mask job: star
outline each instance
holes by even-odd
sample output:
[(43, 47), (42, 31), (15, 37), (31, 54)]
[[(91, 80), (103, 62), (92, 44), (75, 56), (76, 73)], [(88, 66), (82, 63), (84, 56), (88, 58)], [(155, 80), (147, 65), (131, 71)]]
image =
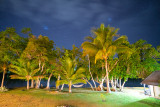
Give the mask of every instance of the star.
[(48, 30), (48, 26), (43, 26), (44, 31), (45, 30)]
[(112, 18), (110, 16), (108, 19), (108, 22), (111, 22), (112, 20)]

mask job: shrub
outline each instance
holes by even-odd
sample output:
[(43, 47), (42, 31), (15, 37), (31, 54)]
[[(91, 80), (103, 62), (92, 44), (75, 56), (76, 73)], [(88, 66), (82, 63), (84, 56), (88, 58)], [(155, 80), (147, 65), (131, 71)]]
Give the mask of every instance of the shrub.
[(102, 100), (102, 102), (105, 102), (106, 100), (105, 95), (101, 94), (101, 96), (100, 96)]
[(0, 92), (5, 92), (9, 90), (4, 86), (5, 87), (0, 87)]

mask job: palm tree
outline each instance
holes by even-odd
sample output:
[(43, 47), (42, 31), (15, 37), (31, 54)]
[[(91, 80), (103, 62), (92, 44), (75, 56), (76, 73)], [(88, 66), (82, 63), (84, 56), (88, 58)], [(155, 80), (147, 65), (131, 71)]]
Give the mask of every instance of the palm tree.
[[(11, 54), (8, 53), (2, 49), (0, 51), (0, 73), (2, 70), (3, 74), (1, 85), (1, 89), (4, 85), (5, 74), (6, 74), (9, 67), (11, 58)], [(0, 48), (1, 48), (1, 47), (0, 46)], [(2, 51), (3, 51), (3, 52), (2, 53)]]
[(35, 74), (39, 71), (39, 67), (38, 69), (37, 66), (30, 62), (25, 63), (23, 60), (19, 59), (19, 60), (10, 66), (10, 71), (16, 74), (17, 75), (12, 75), (10, 76), (12, 80), (13, 79), (23, 79), (27, 80), (27, 91), (29, 88), (29, 80), (35, 78)]
[(82, 45), (84, 50), (87, 50), (93, 53), (94, 55), (95, 53), (95, 64), (96, 62), (96, 61), (100, 59), (105, 61), (105, 64), (106, 74), (105, 78), (107, 78), (107, 93), (111, 92), (110, 91), (109, 84), (109, 74), (108, 61), (107, 61), (109, 57), (113, 56), (117, 53), (115, 52), (124, 52), (125, 49), (126, 51), (126, 47), (122, 45), (121, 44), (126, 42), (127, 38), (126, 36), (121, 36), (117, 39), (115, 41), (114, 37), (118, 37), (119, 35), (117, 33), (119, 29), (115, 29), (115, 28), (109, 26), (107, 27), (104, 26), (104, 24), (101, 24), (100, 28), (92, 30), (95, 37), (93, 42), (91, 42), (85, 41)]
[[(50, 74), (49, 75), (47, 83), (47, 85), (46, 89), (50, 89), (50, 80), (53, 75), (56, 76), (58, 75), (60, 79), (60, 77), (58, 73), (60, 69), (60, 65), (61, 66), (58, 60), (55, 60), (53, 57), (53, 59), (49, 61), (48, 65), (46, 65), (47, 69), (46, 68), (46, 73)], [(58, 89), (59, 89), (59, 88), (58, 87)]]
[[(94, 82), (93, 76), (91, 70), (91, 63), (90, 58), (94, 56), (95, 54), (92, 53), (97, 53), (89, 50), (85, 50), (85, 45), (82, 44), (83, 54), (83, 56), (87, 56), (88, 62), (88, 66), (90, 75), (95, 87), (95, 90), (97, 86), (96, 85), (95, 80)], [(93, 43), (94, 39), (94, 37), (88, 36), (84, 38), (86, 39), (84, 40), (88, 40), (86, 41)]]
[(6, 74), (11, 61), (12, 60), (16, 58), (17, 58), (18, 54), (22, 51), (24, 47), (23, 47), (25, 43), (22, 44), (22, 40), (24, 43), (25, 41), (25, 40), (23, 41), (23, 37), (22, 39), (15, 31), (17, 31), (13, 28), (8, 28), (4, 31), (1, 31), (0, 34), (0, 71), (4, 72), (3, 73), (2, 81), (1, 84), (1, 88), (2, 88), (4, 84), (5, 74)]
[(86, 83), (86, 81), (81, 78), (85, 77), (86, 76), (82, 73), (85, 72), (85, 69), (81, 67), (77, 68), (76, 69), (77, 65), (76, 61), (71, 59), (72, 58), (66, 57), (62, 62), (62, 64), (61, 69), (63, 69), (59, 72), (61, 76), (61, 80), (57, 80), (57, 81), (56, 85), (58, 86), (64, 84), (68, 84), (69, 86), (69, 93), (71, 93), (71, 87), (73, 84), (82, 83)]
[(5, 62), (1, 67), (1, 68), (3, 71), (3, 76), (1, 84), (1, 88), (2, 88), (4, 84), (4, 80), (7, 68), (7, 64)]

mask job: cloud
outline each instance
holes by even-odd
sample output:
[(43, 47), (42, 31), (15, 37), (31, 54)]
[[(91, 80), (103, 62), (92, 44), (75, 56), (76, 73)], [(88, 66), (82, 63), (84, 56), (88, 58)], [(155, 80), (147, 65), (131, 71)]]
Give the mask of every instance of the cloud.
[(139, 34), (145, 35), (150, 34), (143, 31), (147, 28), (147, 32), (149, 32), (150, 28), (155, 28), (159, 27), (160, 23), (160, 2), (157, 0), (103, 0), (0, 0), (0, 12), (13, 14), (23, 19), (27, 19), (32, 21), (30, 22), (37, 23), (34, 25), (39, 26), (37, 25), (44, 26), (48, 26), (48, 31), (53, 30), (51, 31), (58, 35), (68, 35), (66, 36), (72, 35), (77, 36), (73, 38), (75, 39), (79, 36), (90, 34), (87, 32), (89, 32), (91, 27), (96, 27), (100, 25), (100, 23), (109, 24), (111, 24), (111, 26), (120, 27), (121, 30), (122, 28), (122, 33), (126, 32), (130, 35), (136, 34), (131, 30), (134, 30)]
[(2, 10), (9, 11), (5, 9), (8, 9), (12, 13), (17, 15), (21, 17), (26, 17), (38, 22), (47, 22), (51, 20), (71, 21), (74, 21), (83, 19), (88, 21), (88, 20), (92, 19), (96, 20), (100, 20), (102, 16), (106, 16), (103, 18), (109, 17), (113, 17), (115, 20), (120, 19), (127, 19), (125, 18), (136, 16), (136, 14), (140, 13), (148, 8), (151, 2), (147, 1), (131, 0), (116, 0), (112, 1), (108, 0), (98, 0), (100, 1), (94, 0), (2, 0), (0, 5)]
[(4, 11), (10, 11), (10, 13), (14, 14), (20, 17), (24, 17), (29, 19), (35, 22), (40, 23), (48, 23), (56, 21), (69, 22), (72, 24), (78, 25), (82, 25), (82, 23), (89, 23), (94, 20), (100, 21), (103, 17), (101, 16), (103, 16), (106, 18), (110, 16), (109, 13), (105, 12), (107, 10), (103, 9), (106, 7), (100, 2), (95, 1), (97, 0), (93, 0), (91, 3), (90, 1), (86, 2), (86, 0), (45, 0), (9, 0), (6, 2), (5, 0), (1, 5), (3, 6), (1, 6)]
[(9, 12), (19, 17), (26, 18), (32, 21), (33, 22), (38, 23), (42, 25), (52, 24), (54, 25), (56, 24), (66, 26), (71, 25), (82, 28), (86, 26), (87, 25), (99, 25), (100, 23), (113, 24), (113, 25), (126, 23), (127, 24), (132, 23), (133, 25), (136, 24), (140, 23), (145, 25), (147, 21), (147, 23), (155, 23), (154, 20), (149, 20), (155, 18), (156, 16), (156, 22), (160, 17), (160, 13), (159, 16), (156, 12), (152, 12), (159, 10), (160, 12), (160, 6), (159, 8), (158, 3), (153, 0), (152, 2), (147, 0), (145, 0), (145, 2), (141, 0), (116, 0), (112, 1), (108, 0), (1, 0), (0, 5), (0, 9), (3, 11)]

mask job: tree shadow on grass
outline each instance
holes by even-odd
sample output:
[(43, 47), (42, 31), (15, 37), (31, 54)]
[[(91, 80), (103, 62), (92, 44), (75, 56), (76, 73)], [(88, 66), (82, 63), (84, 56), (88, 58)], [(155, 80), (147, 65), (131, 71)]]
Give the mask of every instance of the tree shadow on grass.
[(149, 99), (145, 99), (138, 101), (138, 102), (146, 104), (153, 106), (155, 106), (160, 107), (160, 100), (153, 98), (147, 98)]
[(26, 87), (17, 87), (13, 88), (9, 88), (9, 91), (18, 90), (23, 90), (23, 91), (27, 90)]
[(125, 105), (125, 107), (131, 107), (140, 106), (138, 107), (145, 106), (143, 107), (147, 106), (156, 107), (160, 107), (160, 100), (159, 99), (151, 98), (145, 98), (147, 99), (143, 99), (129, 104)]

